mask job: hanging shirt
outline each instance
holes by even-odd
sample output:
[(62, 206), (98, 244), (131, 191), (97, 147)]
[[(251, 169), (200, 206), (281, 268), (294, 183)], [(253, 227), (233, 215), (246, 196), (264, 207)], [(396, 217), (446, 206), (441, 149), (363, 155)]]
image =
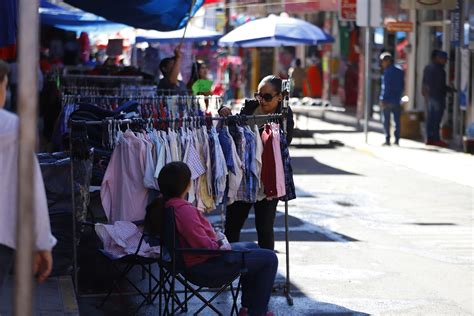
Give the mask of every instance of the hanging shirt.
[(246, 183), (245, 190), (245, 201), (251, 203), (257, 202), (257, 181), (256, 159), (255, 155), (256, 153), (255, 136), (248, 125), (243, 128), (246, 144), (245, 150), (246, 154), (245, 169), (245, 179)]
[(271, 125), (273, 137), (272, 141), (275, 164), (276, 186), (277, 194), (276, 192), (276, 197), (282, 197), (286, 195), (285, 186), (285, 176), (283, 166), (282, 156), (281, 155), (279, 125), (273, 122)]
[(197, 192), (198, 190), (198, 209), (207, 212), (215, 209), (214, 199), (212, 195), (212, 167), (210, 155), (209, 150), (209, 145), (207, 131), (205, 127), (203, 127), (197, 131), (196, 136), (200, 145), (198, 146), (199, 150), (205, 170), (206, 170), (204, 174), (199, 178)]
[[(16, 249), (17, 216), (18, 172), (18, 157), (19, 127), (19, 120), (18, 116), (0, 108), (0, 244)], [(51, 250), (57, 242), (51, 232), (46, 195), (42, 175), (38, 161), (35, 155), (33, 162), (33, 201), (31, 213), (35, 221), (33, 238), (34, 242), (34, 248), (37, 250)]]
[(235, 174), (234, 162), (232, 152), (232, 147), (233, 141), (228, 128), (229, 127), (225, 126), (220, 130), (219, 135), (219, 141), (223, 151), (228, 169), (229, 171), (234, 173)]
[(159, 177), (159, 173), (166, 163), (166, 146), (167, 142), (166, 139), (163, 139), (160, 133), (156, 131), (157, 149), (157, 161), (155, 169), (154, 177), (157, 178)]
[(232, 139), (230, 143), (231, 147), (231, 154), (233, 159), (234, 167), (234, 171), (229, 171), (228, 182), (228, 192), (227, 194), (228, 200), (227, 204), (230, 205), (236, 201), (237, 193), (242, 181), (244, 172), (243, 171), (243, 163), (240, 159), (235, 144)]
[(258, 181), (257, 184), (257, 201), (259, 201), (265, 198), (266, 197), (264, 193), (263, 183), (261, 178), (262, 168), (262, 163), (263, 145), (259, 129), (257, 125), (254, 125), (254, 134), (256, 135), (255, 139), (256, 143), (256, 168)]
[(157, 180), (154, 175), (155, 174), (156, 164), (156, 158), (153, 157), (153, 153), (155, 150), (153, 143), (150, 139), (144, 139), (145, 148), (146, 156), (145, 172), (143, 181), (146, 188), (158, 190), (158, 184)]
[(227, 166), (225, 160), (224, 154), (220, 145), (217, 132), (215, 127), (212, 127), (210, 136), (212, 137), (214, 150), (215, 168), (215, 184), (214, 182), (215, 190), (215, 199), (216, 205), (220, 205), (223, 201), (225, 193), (226, 185), (226, 180), (228, 172)]
[(201, 129), (202, 140), (205, 159), (206, 161), (206, 170), (208, 189), (211, 196), (212, 196), (213, 192), (213, 178), (212, 159), (213, 155), (211, 155), (211, 148), (209, 140), (210, 140), (207, 130), (205, 126), (204, 125)]
[(277, 192), (276, 185), (276, 178), (275, 171), (276, 169), (275, 164), (275, 160), (273, 150), (273, 136), (271, 127), (268, 123), (263, 130), (262, 135), (263, 150), (262, 161), (262, 171), (261, 176), (264, 187), (264, 192), (267, 197), (271, 197), (276, 196)]
[[(285, 176), (285, 187), (286, 195), (279, 200), (291, 200), (296, 198), (296, 192), (293, 178), (293, 174), (291, 162), (291, 158), (289, 152), (287, 141), (286, 137), (280, 137), (280, 144), (284, 170)], [(283, 136), (283, 131), (280, 129), (280, 135)]]
[(113, 152), (102, 182), (100, 195), (105, 213), (110, 223), (114, 223), (119, 220), (128, 221), (144, 220), (148, 198), (148, 190), (143, 184), (146, 162), (146, 144), (132, 132), (128, 129), (122, 136)]
[(197, 150), (193, 141), (192, 135), (188, 135), (187, 146), (184, 157), (184, 163), (186, 163), (190, 169), (191, 175), (192, 190), (190, 190), (188, 201), (192, 203), (195, 199), (196, 193), (195, 189), (197, 185), (196, 180), (202, 175), (206, 172), (206, 171), (200, 159), (199, 154)]
[(247, 178), (246, 176), (248, 165), (247, 163), (249, 159), (249, 153), (247, 150), (247, 142), (244, 134), (244, 130), (242, 126), (237, 126), (237, 130), (239, 134), (238, 138), (236, 138), (240, 140), (240, 143), (236, 145), (238, 146), (237, 150), (240, 158), (243, 164), (243, 171), (244, 175), (241, 183), (239, 188), (237, 192), (236, 201), (247, 201)]
[(181, 161), (181, 159), (178, 146), (179, 147), (180, 146), (178, 143), (178, 134), (170, 129), (168, 129), (168, 139), (171, 152), (171, 158), (173, 162), (177, 161)]
[(162, 140), (162, 144), (163, 144), (165, 152), (165, 158), (166, 164), (173, 162), (173, 158), (171, 152), (171, 148), (169, 142), (167, 133), (164, 131), (160, 131), (160, 135)]

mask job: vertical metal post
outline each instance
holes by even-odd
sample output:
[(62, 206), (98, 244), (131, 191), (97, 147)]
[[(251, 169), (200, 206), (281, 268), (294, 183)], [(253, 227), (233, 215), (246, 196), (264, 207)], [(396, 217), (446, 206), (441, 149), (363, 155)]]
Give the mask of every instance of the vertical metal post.
[(455, 86), (456, 92), (454, 92), (453, 107), (453, 140), (456, 146), (462, 146), (462, 137), (463, 133), (462, 129), (463, 125), (463, 116), (460, 107), (460, 92), (462, 88), (461, 85), (462, 60), (462, 55), (461, 50), (464, 46), (464, 27), (465, 15), (464, 11), (465, 6), (463, 1), (459, 1), (459, 20), (459, 30), (452, 30), (452, 32), (455, 31), (459, 32), (458, 38), (459, 42), (458, 46), (455, 49)]
[[(286, 258), (286, 275), (285, 292), (287, 299), (287, 304), (291, 306), (294, 304), (293, 299), (291, 295), (290, 268), (289, 241), (289, 234), (288, 211), (288, 200), (289, 199), (285, 198), (285, 236)], [(287, 138), (287, 119), (289, 104), (289, 96), (291, 92), (291, 82), (292, 78), (290, 76), (289, 80), (289, 84), (284, 87), (289, 92), (285, 96), (283, 102), (283, 108), (282, 112), (283, 116), (283, 130), (284, 134), (283, 137)]]
[(75, 189), (74, 165), (73, 152), (73, 147), (72, 143), (73, 131), (74, 126), (71, 122), (69, 130), (69, 145), (70, 167), (71, 185), (71, 189), (72, 225), (73, 254), (73, 278), (75, 291), (79, 296), (78, 271), (78, 262), (77, 239), (77, 231), (76, 212)]
[(408, 60), (409, 58), (408, 64), (409, 62), (408, 70), (405, 78), (407, 83), (405, 87), (405, 91), (409, 98), (409, 102), (406, 110), (414, 110), (416, 107), (416, 79), (417, 69), (416, 65), (417, 55), (417, 34), (418, 30), (417, 11), (413, 9), (414, 10), (410, 10), (410, 20), (413, 24), (413, 32), (409, 33), (408, 35), (411, 46), (409, 55)]
[(370, 109), (371, 105), (371, 78), (370, 74), (371, 70), (371, 31), (370, 27), (371, 21), (371, 6), (369, 1), (367, 1), (367, 25), (365, 29), (365, 79), (365, 100), (364, 123), (364, 127), (365, 143), (368, 143), (369, 114)]
[(17, 241), (15, 267), (14, 311), (16, 316), (27, 316), (32, 315), (33, 289), (33, 273), (32, 269), (33, 257), (34, 220), (33, 211), (34, 187), (34, 155), (36, 140), (36, 123), (38, 97), (37, 80), (37, 73), (39, 52), (39, 33), (38, 0), (19, 0), (19, 28), (18, 45), (19, 49), (18, 68), (18, 105), (20, 121), (19, 136), (18, 167), (18, 190), (17, 203), (18, 207), (17, 226)]

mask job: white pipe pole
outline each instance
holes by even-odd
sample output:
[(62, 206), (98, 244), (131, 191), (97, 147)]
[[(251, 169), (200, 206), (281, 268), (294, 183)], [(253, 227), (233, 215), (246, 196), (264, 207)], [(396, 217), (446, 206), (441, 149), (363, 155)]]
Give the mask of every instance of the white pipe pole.
[(370, 107), (371, 99), (371, 77), (370, 73), (371, 69), (371, 35), (370, 37), (371, 32), (370, 28), (371, 20), (371, 8), (370, 3), (371, 2), (367, 1), (367, 25), (365, 29), (365, 79), (365, 100), (364, 123), (364, 127), (365, 143), (368, 143), (368, 138), (369, 116)]
[(38, 92), (37, 85), (37, 75), (39, 52), (39, 31), (38, 0), (19, 0), (19, 22), (18, 45), (19, 49), (18, 68), (18, 97), (20, 124), (19, 135), (18, 188), (17, 239), (15, 270), (15, 280), (14, 311), (16, 316), (32, 316), (33, 286), (33, 273), (32, 268), (33, 258), (34, 218), (33, 213), (34, 183), (34, 156), (36, 137)]

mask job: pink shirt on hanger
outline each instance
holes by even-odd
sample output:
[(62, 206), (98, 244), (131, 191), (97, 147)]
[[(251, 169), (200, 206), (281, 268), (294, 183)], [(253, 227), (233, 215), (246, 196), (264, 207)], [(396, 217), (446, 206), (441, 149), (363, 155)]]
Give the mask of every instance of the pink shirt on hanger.
[(279, 124), (274, 123), (270, 126), (272, 126), (273, 139), (272, 140), (273, 150), (275, 161), (276, 186), (277, 194), (276, 198), (282, 197), (286, 195), (285, 178), (281, 153), (280, 142), (280, 131)]
[(120, 139), (114, 150), (102, 182), (101, 189), (101, 199), (104, 210), (109, 222), (113, 224), (117, 221), (132, 221), (143, 220), (145, 216), (148, 199), (148, 190), (144, 185), (144, 179), (146, 163), (146, 145), (143, 140), (137, 137), (130, 131), (126, 131)]

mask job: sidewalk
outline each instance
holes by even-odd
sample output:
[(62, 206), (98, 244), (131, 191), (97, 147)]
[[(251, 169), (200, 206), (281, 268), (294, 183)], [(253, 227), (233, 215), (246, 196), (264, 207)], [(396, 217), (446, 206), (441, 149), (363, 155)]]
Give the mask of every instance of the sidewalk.
[(370, 129), (368, 136), (368, 141), (366, 144), (364, 133), (357, 129), (356, 125), (357, 119), (346, 113), (332, 112), (327, 111), (321, 119), (313, 118), (301, 118), (296, 121), (296, 126), (302, 130), (310, 129), (316, 142), (336, 140), (341, 142), (346, 146), (395, 164), (409, 168), (441, 179), (450, 181), (467, 186), (474, 187), (474, 158), (472, 155), (456, 151), (452, 149), (425, 145), (424, 142), (401, 138), (400, 142), (400, 146), (381, 146), (385, 141), (385, 137), (383, 133), (382, 124), (371, 120)]
[[(49, 277), (45, 282), (37, 287), (34, 294), (33, 315), (38, 316), (75, 316), (79, 315), (79, 310), (75, 295), (73, 284), (72, 280), (70, 276)], [(10, 277), (7, 287), (6, 295), (0, 298), (0, 316), (8, 316), (13, 315), (12, 308), (7, 307), (12, 303), (13, 287), (14, 280)]]

